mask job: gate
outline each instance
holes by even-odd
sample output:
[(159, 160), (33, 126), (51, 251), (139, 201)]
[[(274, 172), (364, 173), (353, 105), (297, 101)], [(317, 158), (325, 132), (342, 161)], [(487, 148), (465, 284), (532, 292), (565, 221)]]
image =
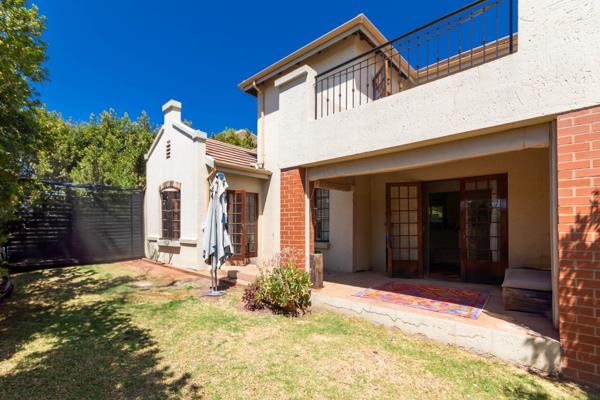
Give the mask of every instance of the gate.
[(125, 189), (105, 186), (55, 183), (42, 183), (41, 189), (27, 196), (17, 210), (17, 218), (9, 226), (10, 238), (4, 249), (9, 265), (13, 267), (62, 265), (114, 261), (144, 257), (144, 247), (143, 191), (139, 189)]

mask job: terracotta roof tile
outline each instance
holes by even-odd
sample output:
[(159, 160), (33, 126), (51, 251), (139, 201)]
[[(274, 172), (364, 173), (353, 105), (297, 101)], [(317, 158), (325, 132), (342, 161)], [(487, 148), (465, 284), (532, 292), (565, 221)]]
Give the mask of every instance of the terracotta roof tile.
[(253, 168), (253, 164), (257, 163), (257, 158), (256, 151), (244, 148), (212, 139), (206, 139), (206, 154), (215, 159), (215, 161), (240, 167)]

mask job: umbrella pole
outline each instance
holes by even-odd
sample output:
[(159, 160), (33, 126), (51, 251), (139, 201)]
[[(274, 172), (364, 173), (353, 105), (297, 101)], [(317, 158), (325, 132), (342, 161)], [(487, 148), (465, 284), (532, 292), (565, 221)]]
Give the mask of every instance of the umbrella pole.
[(213, 259), (211, 263), (211, 272), (210, 270), (211, 278), (211, 282), (209, 290), (202, 295), (207, 296), (213, 296), (211, 297), (219, 296), (223, 296), (225, 293), (225, 291), (219, 291), (218, 288), (218, 274), (216, 266), (216, 262), (213, 255)]
[(216, 270), (211, 268), (211, 290), (213, 291), (217, 291), (218, 289), (218, 283)]
[(216, 258), (213, 254), (211, 270), (212, 272), (211, 279), (212, 277), (212, 288), (211, 288), (213, 292), (217, 292), (218, 290), (217, 268), (218, 263), (217, 256)]

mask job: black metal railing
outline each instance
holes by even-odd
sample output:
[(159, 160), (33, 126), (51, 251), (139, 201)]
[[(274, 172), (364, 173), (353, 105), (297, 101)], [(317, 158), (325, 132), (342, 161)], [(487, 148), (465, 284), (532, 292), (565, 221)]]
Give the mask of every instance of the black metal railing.
[(480, 0), (409, 32), (318, 74), (315, 79), (315, 118), (317, 119), (365, 104), (437, 79), (492, 61), (516, 51), (518, 39), (516, 28), (516, 0)]

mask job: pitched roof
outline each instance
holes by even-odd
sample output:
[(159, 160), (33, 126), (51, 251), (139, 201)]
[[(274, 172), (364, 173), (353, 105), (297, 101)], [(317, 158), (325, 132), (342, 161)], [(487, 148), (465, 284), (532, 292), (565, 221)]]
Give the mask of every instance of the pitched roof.
[(227, 143), (222, 142), (214, 139), (206, 139), (206, 154), (214, 158), (217, 163), (230, 165), (234, 167), (254, 168), (257, 161), (257, 156), (256, 151), (244, 148)]
[(259, 72), (239, 83), (238, 87), (244, 91), (256, 96), (256, 92), (251, 83), (259, 84), (271, 77), (275, 76), (292, 67), (296, 66), (303, 60), (323, 50), (349, 35), (359, 31), (365, 34), (376, 46), (387, 42), (386, 38), (370, 20), (362, 13), (348, 21), (285, 57)]

